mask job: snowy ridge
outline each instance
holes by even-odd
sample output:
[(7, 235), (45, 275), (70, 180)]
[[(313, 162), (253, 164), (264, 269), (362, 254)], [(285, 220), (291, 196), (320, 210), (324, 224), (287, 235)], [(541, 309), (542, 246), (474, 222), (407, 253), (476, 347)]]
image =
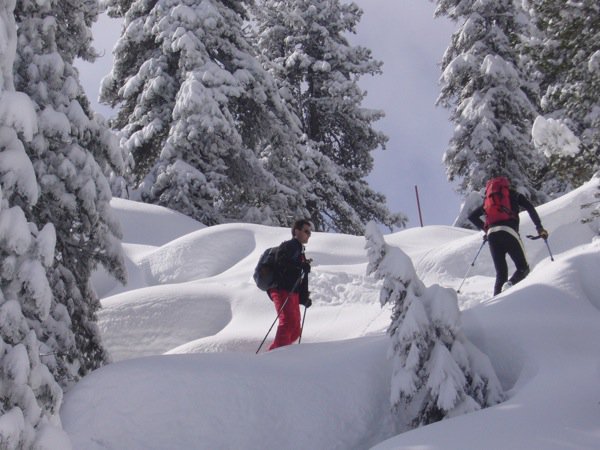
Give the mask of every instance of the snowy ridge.
[[(599, 297), (600, 244), (591, 226), (581, 224), (581, 204), (587, 202), (599, 184), (597, 178), (566, 196), (538, 208), (556, 261), (551, 262), (543, 241), (525, 241), (532, 272), (526, 280), (492, 299), (493, 270), (487, 247), (483, 249), (461, 291), (462, 325), (467, 338), (489, 356), (509, 399), (496, 406), (395, 436), (389, 404), (391, 367), (387, 359), (389, 310), (379, 307), (379, 283), (365, 275), (367, 262), (363, 237), (315, 233), (307, 246), (307, 254), (314, 259), (310, 282), (314, 305), (307, 312), (302, 344), (255, 356), (254, 352), (276, 315), (265, 294), (255, 287), (250, 276), (261, 251), (288, 238), (290, 230), (245, 224), (234, 224), (191, 230), (163, 243), (144, 245), (139, 226), (125, 227), (125, 243), (134, 234), (137, 245), (126, 245), (129, 273), (135, 284), (115, 289), (104, 298), (99, 322), (106, 345), (115, 360), (123, 360), (92, 373), (67, 394), (60, 418), (76, 449), (212, 449), (216, 448), (273, 449), (301, 448), (354, 449), (396, 449), (421, 447), (431, 449), (597, 449), (600, 389), (598, 381), (600, 324)], [(385, 236), (386, 242), (407, 252), (424, 283), (457, 288), (481, 244), (481, 233), (449, 227), (435, 226), (407, 230)], [(522, 236), (533, 233), (528, 217), (522, 216)], [(109, 288), (107, 279), (97, 278), (101, 288)], [(176, 216), (163, 225), (172, 231)]]

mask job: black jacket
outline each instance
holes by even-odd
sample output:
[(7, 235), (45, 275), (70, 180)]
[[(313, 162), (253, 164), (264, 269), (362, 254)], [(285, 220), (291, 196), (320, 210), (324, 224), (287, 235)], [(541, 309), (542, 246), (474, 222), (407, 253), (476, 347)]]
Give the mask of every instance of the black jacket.
[[(523, 207), (527, 211), (538, 231), (542, 226), (540, 218), (534, 207), (525, 196), (511, 189), (510, 192), (510, 197), (511, 209), (514, 213), (515, 217), (511, 219), (493, 224), (493, 226), (508, 226), (518, 232), (519, 230), (519, 217), (520, 207)], [(485, 211), (482, 205), (471, 213), (468, 218), (478, 229), (486, 231), (485, 228), (485, 222), (480, 218), (485, 215)]]
[(300, 293), (300, 303), (303, 304), (308, 297), (308, 273), (309, 267), (304, 254), (304, 247), (296, 238), (283, 242), (279, 247), (276, 258), (276, 281), (277, 289), (279, 289), (291, 292), (304, 269), (304, 277), (294, 291)]

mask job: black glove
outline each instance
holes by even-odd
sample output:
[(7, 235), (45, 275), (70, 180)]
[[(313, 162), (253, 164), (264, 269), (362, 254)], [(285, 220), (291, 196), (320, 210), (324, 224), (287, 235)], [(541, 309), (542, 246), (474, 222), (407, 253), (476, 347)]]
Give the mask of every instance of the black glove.
[(537, 228), (538, 235), (543, 239), (545, 240), (548, 238), (549, 234), (543, 227), (538, 227), (540, 228)]
[(306, 274), (310, 273), (311, 269), (310, 261), (308, 260), (305, 261), (301, 263), (301, 268), (304, 273), (305, 274)]
[(310, 292), (308, 291), (301, 291), (299, 301), (300, 304), (305, 306), (307, 308), (311, 306), (312, 305), (312, 301), (310, 298)]
[(484, 233), (483, 236), (483, 242), (487, 242), (488, 240), (488, 238), (487, 233)]

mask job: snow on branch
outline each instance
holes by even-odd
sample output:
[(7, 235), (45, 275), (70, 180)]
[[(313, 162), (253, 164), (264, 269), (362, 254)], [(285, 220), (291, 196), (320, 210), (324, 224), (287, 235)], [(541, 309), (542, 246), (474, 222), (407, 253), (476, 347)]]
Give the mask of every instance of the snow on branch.
[(573, 156), (580, 152), (580, 141), (568, 127), (560, 121), (550, 118), (547, 119), (539, 115), (535, 120), (532, 129), (532, 136), (535, 147), (542, 152), (548, 157), (555, 155), (562, 156)]

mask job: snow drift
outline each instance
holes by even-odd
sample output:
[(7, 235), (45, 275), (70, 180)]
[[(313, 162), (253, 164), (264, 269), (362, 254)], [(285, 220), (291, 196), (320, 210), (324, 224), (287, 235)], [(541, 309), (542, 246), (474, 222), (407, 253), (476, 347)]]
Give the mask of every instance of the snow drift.
[[(87, 376), (66, 395), (61, 417), (75, 449), (303, 448), (378, 449), (424, 448), (433, 449), (533, 449), (596, 448), (600, 439), (599, 424), (600, 293), (600, 242), (594, 238), (597, 231), (579, 221), (586, 211), (580, 209), (599, 187), (596, 179), (565, 196), (539, 208), (556, 261), (551, 262), (543, 242), (524, 239), (532, 271), (526, 280), (492, 299), (493, 269), (487, 248), (482, 252), (459, 294), (463, 332), (476, 347), (489, 356), (508, 398), (502, 404), (397, 435), (390, 409), (391, 363), (386, 356), (390, 341), (385, 332), (390, 322), (390, 309), (379, 307), (380, 282), (366, 276), (367, 261), (363, 237), (315, 233), (307, 246), (307, 254), (315, 260), (310, 279), (313, 305), (307, 312), (302, 344), (255, 355), (255, 351), (276, 315), (267, 297), (252, 284), (251, 273), (262, 250), (289, 238), (288, 229), (239, 224), (185, 229), (178, 216), (165, 215), (164, 230), (183, 230), (166, 243), (145, 232), (136, 220), (124, 228), (131, 283), (123, 289), (98, 276), (98, 288), (105, 291), (99, 323), (107, 346), (116, 362)], [(407, 230), (385, 236), (386, 243), (406, 251), (423, 283), (457, 288), (482, 241), (480, 232), (436, 226)], [(522, 236), (534, 232), (527, 216), (522, 216)], [(118, 214), (127, 214), (128, 203), (120, 200)], [(141, 204), (130, 204), (140, 215), (139, 221), (145, 220)]]

